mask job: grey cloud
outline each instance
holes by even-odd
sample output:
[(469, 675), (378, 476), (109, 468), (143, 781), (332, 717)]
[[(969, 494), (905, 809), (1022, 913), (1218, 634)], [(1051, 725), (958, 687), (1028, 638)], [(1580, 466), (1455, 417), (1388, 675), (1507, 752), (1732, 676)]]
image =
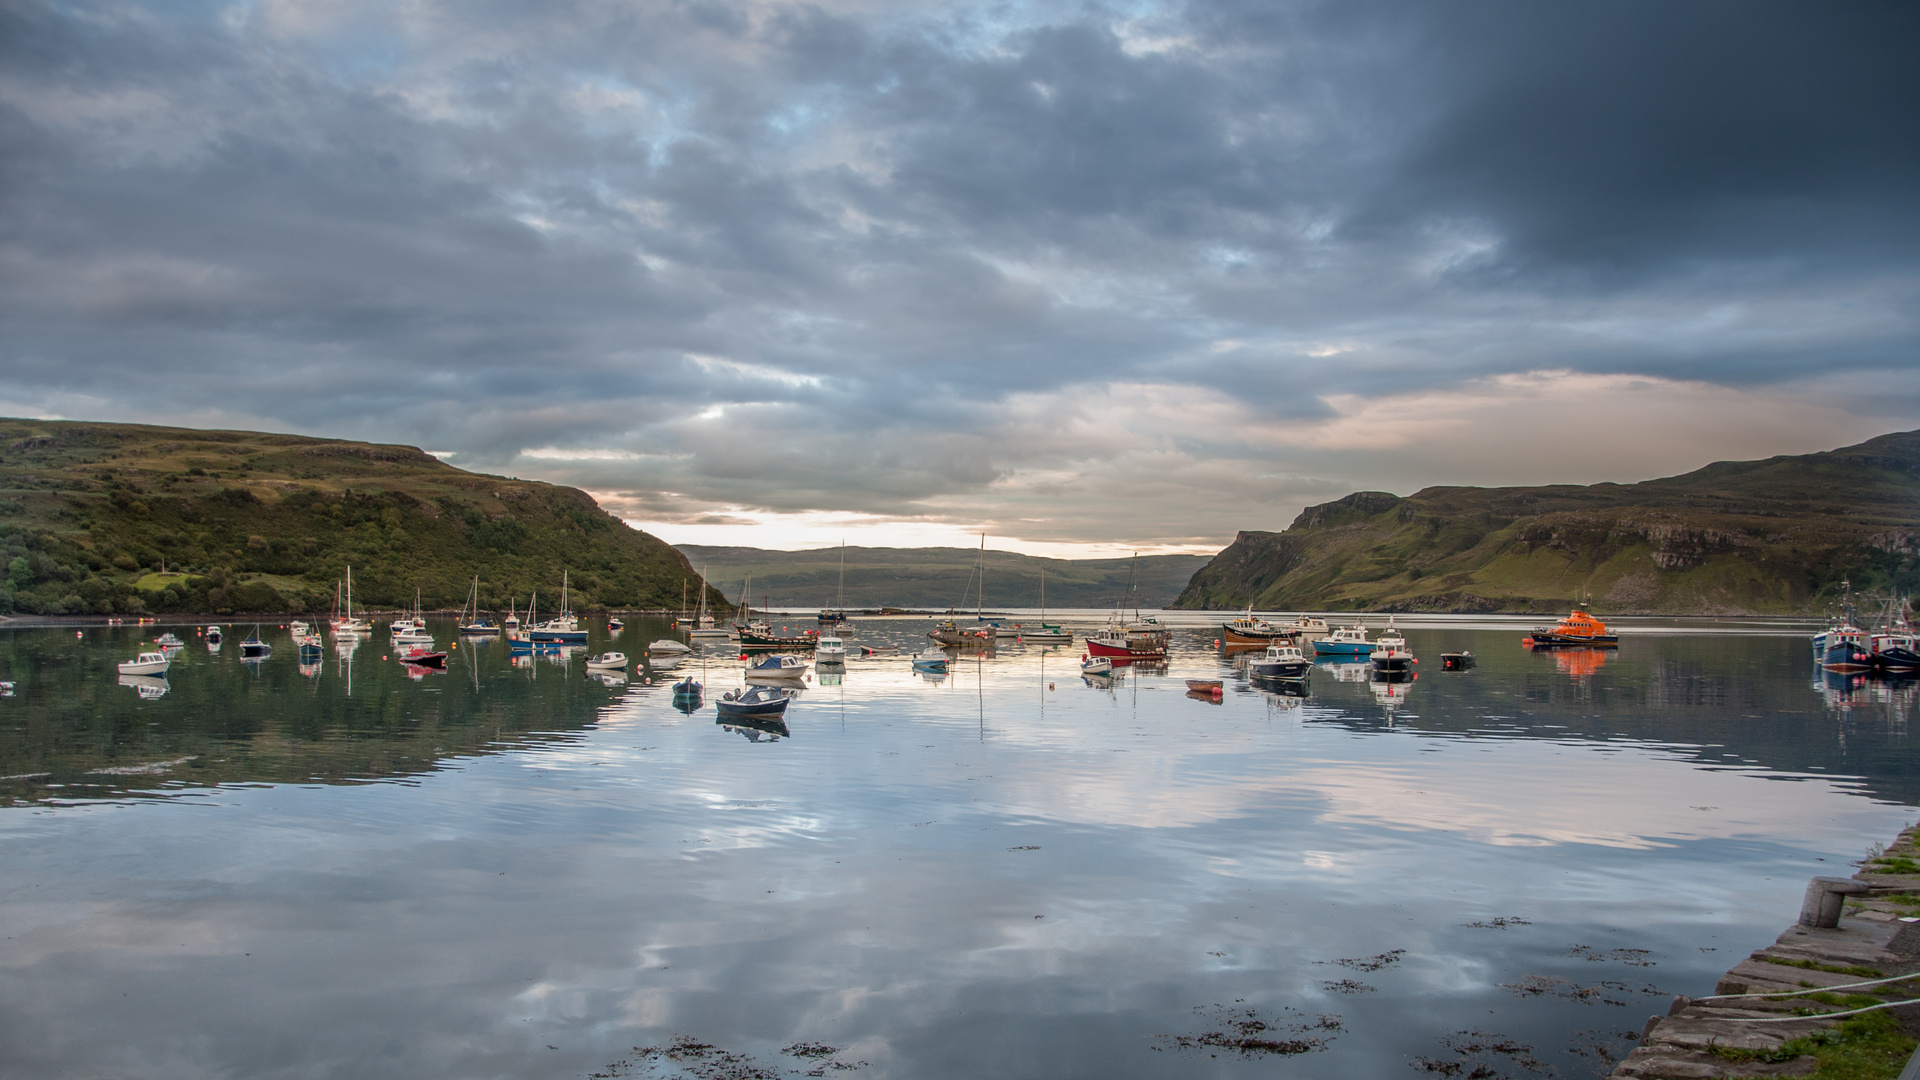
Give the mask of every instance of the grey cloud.
[[(1283, 457), (1196, 415), (1191, 430), (1107, 431), (1078, 404), (1121, 382), (1213, 393), (1272, 423), (1326, 420), (1328, 394), (1417, 391), (1541, 367), (1651, 374), (1753, 388), (1792, 383), (1828, 364), (1906, 373), (1914, 365), (1919, 174), (1910, 7), (1626, 4), (1585, 10), (1505, 4), (1191, 3), (1118, 14), (1076, 6), (859, 10), (707, 0), (697, 3), (420, 6), (399, 17), (377, 7), (317, 29), (273, 24), (270, 12), (14, 4), (0, 12), (0, 353), (9, 408), (92, 402), (103, 419), (230, 418), (269, 427), (424, 444), (477, 468), (538, 469), (691, 521), (719, 506), (992, 515), (983, 500), (1023, 474), (1102, 476), (1140, 440), (1179, 447), (1184, 482), (1284, 517), (1311, 492), (1391, 483), (1305, 451)], [(1141, 479), (1125, 497), (1073, 485), (1049, 494), (1046, 513), (1087, 539), (1125, 529), (1188, 536), (1174, 491)], [(636, 458), (537, 463), (516, 453), (541, 447), (631, 450)], [(1016, 416), (1022, 401), (1048, 401), (1048, 421)], [(689, 421), (720, 406), (724, 424)]]

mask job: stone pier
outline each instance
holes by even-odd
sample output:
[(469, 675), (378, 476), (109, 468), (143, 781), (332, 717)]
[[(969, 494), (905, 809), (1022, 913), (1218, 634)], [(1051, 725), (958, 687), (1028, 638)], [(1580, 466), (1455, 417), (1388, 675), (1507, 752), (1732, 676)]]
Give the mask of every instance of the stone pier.
[[(1876, 978), (1920, 973), (1920, 847), (1912, 827), (1852, 878), (1816, 878), (1810, 883), (1800, 921), (1722, 976), (1714, 995), (1809, 994)], [(1734, 997), (1713, 1000), (1676, 998), (1667, 1016), (1649, 1018), (1637, 1048), (1609, 1075), (1636, 1080), (1705, 1080), (1709, 1078), (1800, 1076), (1814, 1073), (1818, 1061), (1808, 1054), (1779, 1061), (1758, 1060), (1740, 1051), (1776, 1052), (1787, 1041), (1839, 1028), (1842, 1020), (1814, 1016), (1783, 1022), (1751, 1023), (1744, 1020), (1785, 1018), (1803, 1010), (1838, 1012), (1848, 1007), (1797, 996), (1768, 998)], [(1913, 980), (1838, 991), (1894, 1001), (1920, 998), (1920, 977)], [(1892, 1009), (1909, 1031), (1920, 1031), (1920, 1005)], [(1901, 1075), (1903, 1060), (1890, 1063), (1887, 1077)]]

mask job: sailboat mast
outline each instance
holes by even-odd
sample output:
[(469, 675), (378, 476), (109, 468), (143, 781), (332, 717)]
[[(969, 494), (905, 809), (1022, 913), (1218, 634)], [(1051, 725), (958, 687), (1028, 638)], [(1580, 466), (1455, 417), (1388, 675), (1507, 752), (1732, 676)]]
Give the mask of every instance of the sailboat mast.
[(977, 597), (977, 621), (984, 621), (984, 545), (987, 534), (982, 534), (978, 563), (979, 579)]

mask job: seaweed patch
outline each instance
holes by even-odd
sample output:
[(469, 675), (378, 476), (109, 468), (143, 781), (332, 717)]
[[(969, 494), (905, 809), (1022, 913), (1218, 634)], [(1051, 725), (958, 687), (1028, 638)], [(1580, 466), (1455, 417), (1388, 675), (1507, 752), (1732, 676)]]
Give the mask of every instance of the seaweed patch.
[(1565, 954), (1583, 959), (1589, 962), (1618, 962), (1629, 966), (1642, 967), (1656, 966), (1656, 962), (1646, 958), (1651, 955), (1650, 950), (1640, 949), (1623, 949), (1601, 950), (1585, 945), (1574, 945), (1569, 948)]
[(817, 1042), (795, 1042), (779, 1052), (806, 1062), (817, 1062), (812, 1069), (804, 1071), (767, 1065), (748, 1055), (728, 1050), (685, 1036), (676, 1036), (673, 1041), (663, 1046), (652, 1045), (632, 1048), (632, 1058), (614, 1062), (601, 1071), (588, 1074), (590, 1080), (605, 1080), (643, 1075), (657, 1077), (682, 1077), (691, 1080), (783, 1080), (789, 1074), (823, 1078), (830, 1072), (855, 1071), (869, 1064), (865, 1061), (850, 1062), (836, 1059), (841, 1048)]
[[(1504, 1080), (1511, 1075), (1524, 1076), (1551, 1076), (1556, 1070), (1535, 1056), (1531, 1046), (1499, 1034), (1471, 1030), (1457, 1032), (1441, 1039), (1441, 1044), (1450, 1056), (1445, 1058), (1417, 1057), (1409, 1064), (1418, 1071), (1445, 1077), (1460, 1077), (1464, 1080)], [(1522, 1071), (1517, 1074), (1502, 1073), (1501, 1068), (1516, 1068)]]
[(1327, 961), (1315, 961), (1316, 964), (1331, 964), (1365, 972), (1377, 971), (1399, 961), (1406, 952), (1406, 949), (1397, 949), (1369, 957), (1355, 958), (1343, 958)]
[(1519, 917), (1497, 917), (1492, 919), (1472, 922), (1463, 925), (1468, 928), (1495, 928), (1502, 929), (1512, 926), (1525, 926), (1532, 925), (1530, 920)]
[(1343, 1027), (1340, 1017), (1323, 1014), (1308, 1020), (1294, 1009), (1283, 1009), (1279, 1015), (1266, 1016), (1238, 1001), (1231, 1006), (1196, 1007), (1194, 1011), (1207, 1017), (1213, 1029), (1198, 1035), (1156, 1035), (1153, 1049), (1204, 1050), (1217, 1058), (1220, 1051), (1229, 1051), (1245, 1058), (1273, 1055), (1295, 1055), (1322, 1050)]

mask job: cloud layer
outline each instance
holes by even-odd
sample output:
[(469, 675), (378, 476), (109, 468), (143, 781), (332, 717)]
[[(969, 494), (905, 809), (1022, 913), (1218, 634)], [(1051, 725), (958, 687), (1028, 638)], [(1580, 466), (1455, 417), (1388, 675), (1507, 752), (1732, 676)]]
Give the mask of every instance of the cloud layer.
[[(807, 525), (933, 538), (977, 527), (1035, 544), (1216, 545), (1237, 528), (1279, 528), (1299, 506), (1363, 487), (1644, 478), (1728, 457), (1819, 449), (1920, 422), (1915, 315), (1920, 302), (1920, 76), (1903, 53), (1920, 29), (1911, 5), (1619, 4), (1583, 10), (1510, 3), (891, 4), (758, 2), (367, 4), (271, 0), (248, 4), (16, 3), (0, 9), (0, 411), (243, 426), (417, 443), (467, 467), (576, 482), (668, 537), (766, 544), (822, 539)], [(1606, 457), (1554, 446), (1570, 422), (1609, 443)], [(701, 522), (762, 522), (724, 538)]]

